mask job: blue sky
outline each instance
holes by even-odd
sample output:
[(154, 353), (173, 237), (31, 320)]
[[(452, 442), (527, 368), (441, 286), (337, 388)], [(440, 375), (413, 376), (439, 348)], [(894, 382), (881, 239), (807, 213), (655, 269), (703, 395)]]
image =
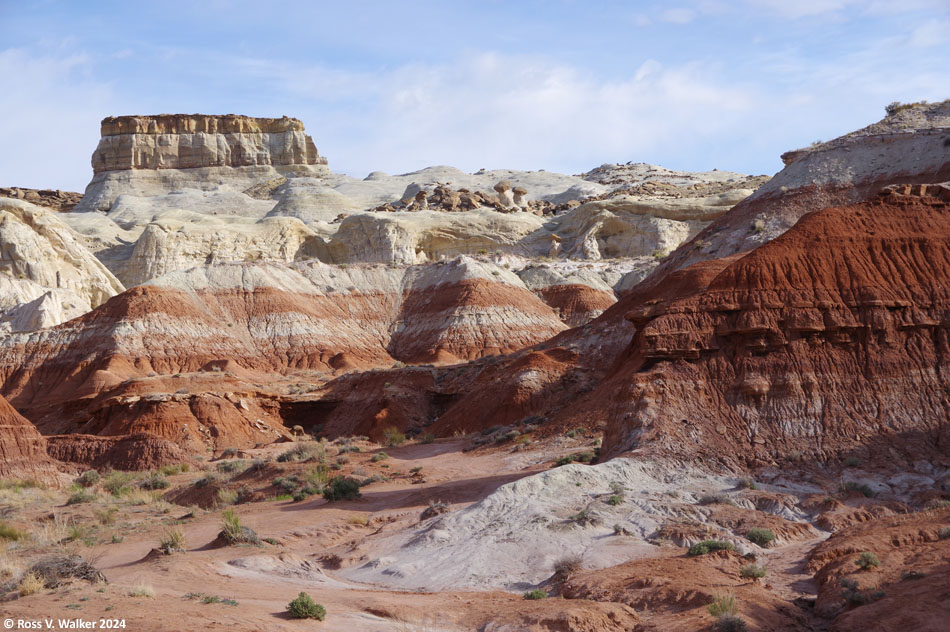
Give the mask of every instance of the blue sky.
[(481, 167), (531, 169), (578, 173), (606, 162), (643, 161), (683, 170), (728, 169), (758, 174), (777, 172), (783, 151), (834, 137), (881, 119), (887, 102), (950, 99), (950, 0), (683, 0), (679, 2), (542, 1), (266, 2), (213, 1), (93, 2), (0, 0), (0, 185), (83, 190), (91, 175), (90, 156), (98, 140), (100, 119), (108, 115), (170, 112), (235, 113), (257, 116), (294, 116), (303, 120), (332, 169), (360, 177), (375, 169), (399, 174), (439, 163), (474, 171)]

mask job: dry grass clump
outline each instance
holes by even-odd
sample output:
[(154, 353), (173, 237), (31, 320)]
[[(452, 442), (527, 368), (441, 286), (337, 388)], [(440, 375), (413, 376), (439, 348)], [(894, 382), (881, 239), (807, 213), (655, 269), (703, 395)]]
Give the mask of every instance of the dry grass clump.
[(144, 583), (139, 583), (130, 590), (128, 594), (129, 596), (133, 597), (154, 598), (155, 594), (154, 590), (152, 586)]
[(17, 588), (21, 596), (26, 596), (37, 593), (44, 588), (44, 582), (36, 573), (30, 572), (22, 576)]

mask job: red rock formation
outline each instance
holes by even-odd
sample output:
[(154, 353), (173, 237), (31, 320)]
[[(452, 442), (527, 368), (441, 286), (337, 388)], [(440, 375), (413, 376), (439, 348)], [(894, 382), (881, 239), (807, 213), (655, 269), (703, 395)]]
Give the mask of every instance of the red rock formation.
[[(260, 384), (294, 371), (330, 372), (355, 368), (388, 367), (400, 362), (457, 362), (515, 350), (544, 339), (566, 328), (553, 311), (528, 289), (469, 275), (462, 264), (436, 265), (408, 280), (383, 265), (337, 269), (317, 262), (292, 268), (268, 265), (213, 266), (177, 275), (166, 286), (149, 285), (133, 288), (80, 318), (34, 335), (10, 336), (0, 347), (0, 377), (3, 393), (33, 416), (48, 435), (74, 431), (109, 435), (146, 431), (188, 447), (248, 447), (283, 435), (277, 407), (248, 393), (242, 407), (221, 394), (236, 389), (222, 384), (203, 396), (154, 390), (166, 386), (166, 381), (137, 382), (149, 376), (212, 371)], [(354, 283), (381, 285), (376, 290), (333, 290), (315, 281), (346, 273)], [(402, 424), (382, 421), (377, 426)]]
[(0, 478), (23, 479), (34, 479), (50, 483), (56, 479), (56, 469), (53, 462), (46, 454), (46, 441), (29, 421), (18, 413), (4, 398), (0, 397)]
[(889, 115), (881, 121), (833, 140), (783, 154), (785, 168), (754, 193), (708, 226), (693, 239), (677, 248), (651, 275), (650, 280), (657, 281), (672, 271), (700, 261), (749, 251), (789, 229), (806, 213), (829, 207), (863, 201), (885, 186), (898, 183), (930, 183), (950, 180), (950, 100), (941, 103), (920, 104)]
[(138, 471), (154, 469), (165, 465), (191, 461), (186, 454), (174, 443), (146, 433), (136, 433), (132, 435), (104, 437), (80, 434), (64, 435), (55, 435), (47, 438), (47, 450), (50, 456), (60, 461), (78, 464), (94, 469), (110, 468), (128, 471)]
[(825, 459), (850, 446), (863, 445), (887, 458), (928, 456), (943, 463), (949, 443), (950, 382), (945, 377), (950, 349), (950, 207), (939, 199), (892, 195), (859, 205), (827, 209), (805, 216), (791, 231), (728, 265), (703, 290), (683, 299), (648, 301), (627, 315), (639, 328), (624, 363), (595, 395), (609, 417), (603, 449), (608, 456), (643, 447), (692, 458), (698, 455), (743, 463), (773, 461), (797, 452)]

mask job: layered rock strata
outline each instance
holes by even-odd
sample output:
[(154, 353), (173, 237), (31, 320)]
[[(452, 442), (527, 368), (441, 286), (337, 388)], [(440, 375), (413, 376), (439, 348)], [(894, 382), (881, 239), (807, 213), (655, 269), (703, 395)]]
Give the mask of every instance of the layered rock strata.
[(17, 412), (4, 398), (0, 397), (0, 479), (34, 479), (45, 482), (53, 482), (57, 476), (54, 462), (48, 456), (46, 450), (46, 441), (35, 428), (32, 423)]
[(0, 331), (31, 331), (52, 326), (83, 314), (125, 289), (122, 285), (82, 244), (75, 233), (61, 221), (61, 214), (19, 200), (0, 197), (0, 315)]
[(93, 177), (77, 210), (82, 211), (107, 210), (119, 195), (130, 194), (141, 196), (157, 195), (185, 188), (213, 191), (226, 181), (231, 188), (241, 191), (286, 174), (316, 176), (328, 174), (327, 161), (321, 156), (299, 120), (285, 117), (280, 119), (250, 117), (234, 115), (215, 116), (174, 114), (170, 115), (109, 117), (102, 121), (102, 138), (92, 157)]
[(854, 203), (873, 195), (884, 186), (900, 183), (934, 183), (950, 179), (950, 100), (933, 104), (916, 104), (891, 113), (879, 122), (831, 141), (783, 154), (785, 168), (738, 205), (727, 215), (713, 222), (698, 235), (678, 248), (655, 273), (654, 278), (658, 279), (668, 272), (700, 261), (748, 251), (782, 234), (806, 213), (831, 206)]
[(944, 423), (950, 410), (950, 390), (946, 379), (950, 320), (950, 206), (941, 199), (885, 192), (882, 197), (863, 204), (825, 209), (805, 216), (786, 234), (723, 267), (705, 289), (679, 300), (649, 300), (627, 315), (639, 328), (624, 363), (601, 393), (609, 423), (603, 450), (608, 456), (643, 447), (686, 456), (705, 455), (747, 464), (769, 462), (795, 453), (822, 460), (857, 445), (890, 454), (890, 458), (945, 458), (934, 452), (950, 441), (950, 428)]

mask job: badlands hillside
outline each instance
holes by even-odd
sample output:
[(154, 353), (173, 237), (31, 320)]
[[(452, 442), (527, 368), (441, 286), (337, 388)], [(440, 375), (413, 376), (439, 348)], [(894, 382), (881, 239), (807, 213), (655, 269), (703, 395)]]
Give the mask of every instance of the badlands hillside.
[(138, 631), (209, 627), (298, 630), (286, 604), (303, 591), (326, 607), (326, 630), (942, 630), (950, 611), (950, 293), (950, 102), (891, 107), (884, 120), (835, 140), (784, 154), (785, 169), (771, 178), (724, 171), (685, 173), (640, 163), (606, 164), (579, 175), (503, 170), (466, 173), (443, 165), (397, 176), (374, 171), (362, 180), (335, 173), (299, 120), (203, 115), (122, 116), (104, 119), (85, 193), (0, 188), (0, 609), (6, 614), (123, 618)]

